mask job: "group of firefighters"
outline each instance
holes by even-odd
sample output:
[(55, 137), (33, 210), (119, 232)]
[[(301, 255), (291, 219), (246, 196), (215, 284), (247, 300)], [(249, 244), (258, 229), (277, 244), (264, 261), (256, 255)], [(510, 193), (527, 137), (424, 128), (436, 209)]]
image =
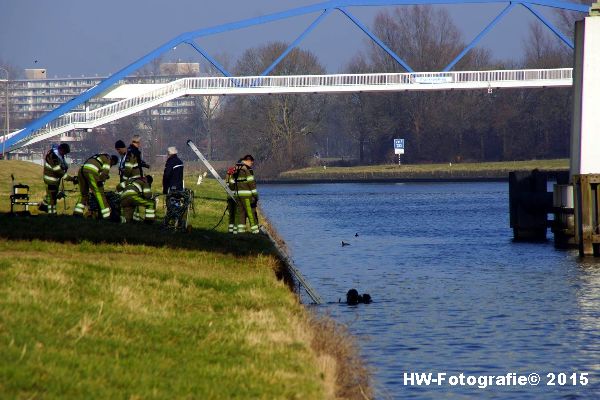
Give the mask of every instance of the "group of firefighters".
[[(123, 223), (135, 221), (153, 221), (155, 217), (155, 200), (151, 188), (153, 181), (152, 175), (144, 175), (143, 168), (150, 168), (142, 158), (140, 147), (140, 135), (134, 135), (129, 146), (119, 139), (114, 146), (119, 156), (105, 153), (96, 154), (88, 158), (79, 169), (76, 176), (71, 176), (67, 173), (68, 167), (65, 157), (70, 151), (69, 145), (65, 143), (52, 147), (45, 156), (43, 178), (46, 188), (46, 195), (39, 206), (39, 210), (51, 214), (57, 214), (57, 201), (65, 195), (60, 189), (62, 180), (71, 182), (79, 186), (80, 196), (72, 215), (82, 217), (89, 206), (91, 195), (97, 201), (99, 217), (106, 219), (111, 218), (111, 208), (104, 191), (104, 183), (108, 180), (111, 167), (117, 165), (119, 173), (119, 181), (115, 191), (120, 201), (120, 221)], [(229, 222), (229, 232), (234, 234), (246, 232), (246, 221), (248, 219), (251, 233), (258, 233), (259, 229), (256, 208), (258, 197), (253, 170), (254, 159), (250, 154), (240, 159), (236, 165), (227, 170), (227, 184), (236, 197), (228, 200)], [(178, 158), (176, 147), (169, 147), (163, 178), (163, 194), (183, 190), (183, 162)], [(144, 208), (144, 217), (138, 211)]]
[[(70, 151), (69, 145), (65, 143), (52, 147), (45, 156), (43, 180), (46, 185), (46, 195), (39, 207), (40, 211), (44, 211), (50, 214), (57, 214), (56, 204), (59, 197), (61, 180), (70, 181), (79, 186), (80, 196), (73, 212), (73, 216), (83, 216), (90, 203), (90, 195), (97, 201), (98, 212), (102, 219), (109, 219), (111, 215), (111, 208), (104, 191), (104, 183), (108, 180), (111, 167), (118, 164), (119, 180), (115, 191), (120, 200), (120, 221), (124, 223), (134, 221), (153, 221), (155, 217), (155, 203), (151, 187), (153, 180), (152, 175), (144, 175), (143, 168), (149, 168), (148, 164), (143, 160), (140, 149), (140, 138), (137, 134), (132, 139), (128, 148), (122, 140), (118, 140), (115, 145), (118, 156), (105, 153), (96, 154), (88, 158), (79, 169), (76, 176), (71, 176), (67, 174), (68, 166), (65, 157)], [(163, 192), (178, 190), (183, 190), (183, 164), (177, 156), (177, 151), (175, 147), (168, 147), (169, 158), (163, 179)], [(141, 207), (145, 210), (143, 218), (138, 212)]]

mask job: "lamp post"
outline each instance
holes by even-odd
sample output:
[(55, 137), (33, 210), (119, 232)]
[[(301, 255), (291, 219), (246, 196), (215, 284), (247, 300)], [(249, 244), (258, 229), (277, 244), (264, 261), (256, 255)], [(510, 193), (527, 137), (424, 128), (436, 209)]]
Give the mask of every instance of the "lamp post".
[(5, 124), (5, 130), (3, 138), (2, 147), (2, 158), (5, 159), (5, 148), (6, 136), (8, 135), (10, 127), (9, 116), (9, 70), (3, 67), (0, 67), (0, 69), (6, 73), (5, 104), (6, 111)]

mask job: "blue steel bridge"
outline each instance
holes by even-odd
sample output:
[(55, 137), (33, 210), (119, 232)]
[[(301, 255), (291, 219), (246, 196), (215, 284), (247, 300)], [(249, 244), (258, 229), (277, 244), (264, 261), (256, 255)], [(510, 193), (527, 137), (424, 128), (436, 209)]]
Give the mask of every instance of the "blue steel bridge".
[[(263, 16), (183, 33), (162, 45), (61, 106), (29, 124), (24, 128), (7, 135), (6, 144), (7, 151), (27, 146), (74, 129), (90, 129), (119, 119), (181, 96), (190, 95), (206, 96), (311, 93), (376, 92), (387, 91), (473, 89), (561, 87), (572, 85), (572, 68), (554, 69), (477, 71), (452, 71), (453, 67), (516, 7), (524, 7), (530, 12), (562, 42), (573, 49), (573, 42), (537, 9), (541, 7), (588, 13), (590, 9), (587, 5), (565, 1), (547, 0), (521, 1), (467, 0), (435, 0), (343, 1), (329, 1)], [(415, 72), (410, 65), (393, 51), (362, 22), (349, 11), (349, 7), (458, 4), (469, 4), (474, 3), (502, 3), (507, 4), (464, 49), (440, 72)], [(351, 23), (355, 25), (376, 45), (384, 51), (404, 69), (406, 73), (269, 76), (273, 69), (319, 25), (335, 12), (340, 13)], [(197, 40), (209, 36), (300, 16), (308, 14), (318, 14), (317, 18), (258, 76), (233, 77), (220, 63), (198, 44)], [(119, 81), (175, 47), (182, 44), (189, 45), (221, 73), (223, 77), (185, 78), (176, 80), (157, 88), (127, 90), (127, 85), (121, 85), (113, 91), (112, 97), (122, 99), (93, 110), (77, 112), (71, 110), (94, 97), (109, 93)]]

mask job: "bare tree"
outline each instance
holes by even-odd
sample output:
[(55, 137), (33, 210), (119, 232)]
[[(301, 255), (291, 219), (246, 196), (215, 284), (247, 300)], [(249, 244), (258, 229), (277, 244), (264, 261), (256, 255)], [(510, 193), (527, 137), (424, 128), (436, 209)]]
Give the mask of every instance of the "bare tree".
[(190, 116), (186, 118), (186, 124), (193, 135), (194, 141), (204, 148), (206, 156), (209, 160), (213, 158), (214, 154), (214, 139), (216, 124), (216, 120), (221, 114), (223, 101), (224, 97), (218, 96), (194, 96), (194, 112)]
[[(439, 71), (455, 57), (463, 48), (460, 31), (453, 23), (446, 9), (435, 9), (429, 6), (396, 7), (392, 12), (380, 12), (375, 18), (373, 30), (386, 44), (392, 50), (408, 63), (415, 71)], [(374, 65), (384, 69), (378, 72), (389, 71), (398, 71), (403, 68), (386, 53), (374, 44), (370, 44), (369, 58)]]
[[(206, 157), (210, 160), (214, 158), (215, 144), (215, 136), (220, 127), (217, 120), (222, 114), (222, 109), (225, 101), (225, 97), (219, 96), (194, 96), (194, 110), (192, 114), (185, 119), (184, 126), (191, 131), (193, 137), (197, 145), (204, 149)], [(205, 62), (202, 65), (205, 70), (202, 75), (215, 76), (222, 76), (221, 72), (212, 64)], [(230, 65), (230, 56), (226, 53), (221, 53), (216, 56), (220, 61), (221, 65), (228, 70)]]
[[(228, 121), (227, 127), (231, 146), (235, 148), (234, 153), (240, 155), (245, 152), (253, 152), (260, 161), (274, 172), (281, 170), (305, 166), (311, 150), (308, 137), (315, 134), (321, 123), (325, 106), (325, 95), (312, 95), (294, 94), (292, 95), (250, 96), (235, 98), (227, 105), (225, 117)], [(240, 75), (255, 76), (260, 74), (287, 48), (287, 44), (282, 42), (273, 42), (263, 46), (247, 50), (236, 64), (235, 72)], [(326, 71), (312, 52), (294, 48), (273, 71), (274, 75), (322, 74)]]
[[(447, 145), (460, 130), (454, 129), (448, 123), (448, 114), (441, 110), (452, 108), (455, 115), (469, 115), (468, 110), (460, 109), (460, 95), (444, 93), (428, 93), (404, 92), (400, 93), (377, 95), (372, 94), (360, 95), (360, 101), (348, 107), (346, 116), (351, 126), (350, 131), (357, 140), (359, 158), (362, 163), (366, 160), (363, 149), (366, 139), (369, 143), (372, 150), (371, 161), (378, 162), (386, 160), (394, 136), (408, 138), (412, 151), (406, 155), (408, 159), (436, 160), (448, 158), (449, 149), (458, 149)], [(375, 18), (373, 30), (385, 43), (414, 69), (418, 71), (439, 71), (454, 59), (465, 46), (461, 38), (460, 32), (451, 20), (446, 10), (433, 8), (429, 6), (413, 6), (380, 12)], [(366, 54), (357, 56), (347, 68), (349, 72), (370, 72), (401, 71), (402, 67), (386, 53), (374, 44), (369, 44)], [(490, 53), (484, 49), (472, 49), (458, 64), (459, 68), (481, 69), (490, 64)], [(453, 120), (454, 125), (468, 125), (461, 120)], [(464, 138), (459, 135), (459, 143), (464, 143)], [(461, 153), (453, 157), (462, 158)]]
[(550, 34), (546, 28), (536, 21), (529, 23), (529, 33), (527, 38), (524, 43), (525, 54), (523, 64), (527, 68), (557, 68), (572, 65), (572, 51), (555, 37)]

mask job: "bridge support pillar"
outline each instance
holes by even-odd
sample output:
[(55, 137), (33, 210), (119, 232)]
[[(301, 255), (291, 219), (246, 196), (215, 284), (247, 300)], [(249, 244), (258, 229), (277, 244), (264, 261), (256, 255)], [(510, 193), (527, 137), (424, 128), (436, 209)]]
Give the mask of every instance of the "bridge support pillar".
[(590, 255), (599, 255), (600, 232), (598, 227), (600, 206), (600, 189), (598, 185), (600, 173), (600, 110), (600, 45), (600, 17), (591, 15), (576, 23), (575, 36), (575, 64), (573, 74), (573, 106), (571, 142), (570, 175), (575, 188), (575, 232), (581, 256)]
[(600, 17), (587, 17), (576, 23), (575, 44), (575, 63), (573, 75), (573, 106), (571, 144), (570, 176), (586, 174), (600, 174), (600, 120), (599, 116), (600, 110)]

